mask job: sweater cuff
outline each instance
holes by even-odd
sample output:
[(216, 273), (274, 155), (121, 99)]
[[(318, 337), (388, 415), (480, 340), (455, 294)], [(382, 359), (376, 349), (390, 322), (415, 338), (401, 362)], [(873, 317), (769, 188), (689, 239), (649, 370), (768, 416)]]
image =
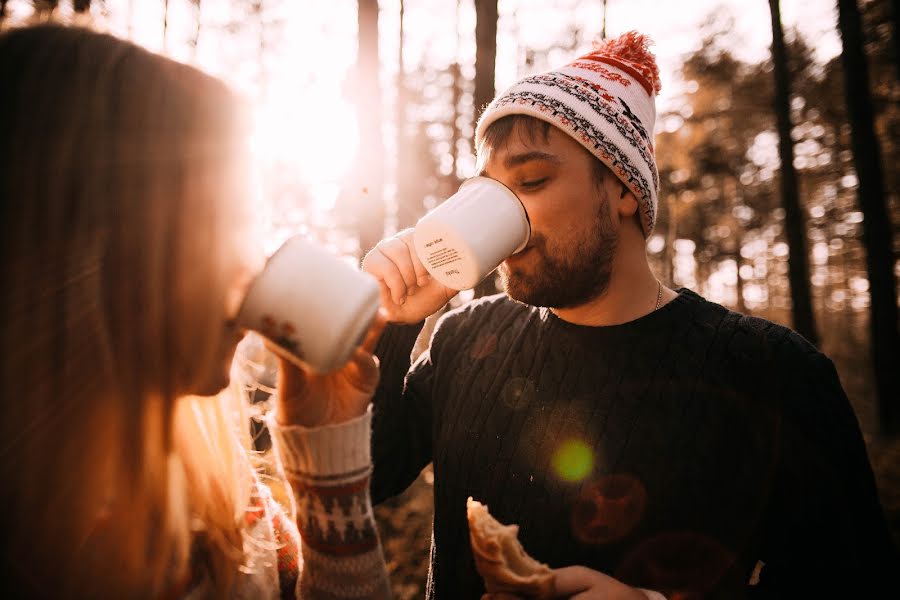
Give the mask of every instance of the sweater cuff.
[(337, 424), (311, 428), (300, 426), (284, 426), (277, 423), (274, 413), (270, 413), (267, 418), (267, 425), (273, 439), (273, 444), (287, 475), (304, 477), (341, 476), (366, 469), (371, 467), (370, 443), (372, 409), (370, 405), (364, 414), (352, 420)]

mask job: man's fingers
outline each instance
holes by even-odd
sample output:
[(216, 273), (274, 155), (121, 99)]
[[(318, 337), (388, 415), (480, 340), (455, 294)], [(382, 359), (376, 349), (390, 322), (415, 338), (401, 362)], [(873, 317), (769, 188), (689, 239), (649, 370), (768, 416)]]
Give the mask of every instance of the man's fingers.
[(378, 246), (365, 258), (364, 270), (374, 276), (385, 284), (389, 290), (392, 301), (398, 305), (402, 304), (406, 297), (407, 293), (407, 285), (400, 270), (392, 260), (381, 252)]
[(411, 257), (419, 287), (427, 284), (430, 276), (425, 266), (419, 258), (414, 245), (414, 235), (409, 234), (407, 235), (399, 236), (406, 246)]
[(582, 566), (573, 566), (554, 569), (555, 596), (567, 598), (587, 590), (593, 585), (594, 581), (593, 576), (596, 572)]
[(380, 243), (378, 248), (388, 259), (392, 261), (399, 271), (409, 292), (416, 287), (418, 278), (414, 264), (415, 260), (413, 256), (415, 252), (411, 254), (409, 246), (401, 239), (393, 238)]

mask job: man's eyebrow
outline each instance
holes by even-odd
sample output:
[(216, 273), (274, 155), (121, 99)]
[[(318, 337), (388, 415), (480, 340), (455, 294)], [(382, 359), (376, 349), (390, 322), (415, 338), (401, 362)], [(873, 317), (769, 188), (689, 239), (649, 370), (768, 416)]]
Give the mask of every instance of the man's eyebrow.
[[(546, 161), (555, 164), (561, 164), (562, 160), (556, 155), (540, 151), (535, 150), (509, 155), (504, 158), (503, 162), (505, 169), (510, 169), (527, 163), (533, 161)], [(486, 176), (486, 163), (479, 171), (478, 176)]]
[(533, 161), (546, 161), (558, 164), (562, 161), (555, 155), (540, 151), (535, 150), (517, 154), (508, 155), (504, 160), (504, 166), (508, 169)]

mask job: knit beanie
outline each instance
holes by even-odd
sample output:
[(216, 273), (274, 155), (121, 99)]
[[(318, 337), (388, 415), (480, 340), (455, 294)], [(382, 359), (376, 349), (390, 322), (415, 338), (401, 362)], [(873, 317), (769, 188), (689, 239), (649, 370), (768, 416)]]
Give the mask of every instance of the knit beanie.
[(552, 124), (576, 140), (601, 161), (633, 192), (639, 203), (644, 236), (648, 238), (655, 224), (659, 184), (659, 178), (655, 160), (653, 138), (656, 113), (654, 98), (660, 89), (659, 74), (654, 55), (649, 51), (650, 39), (632, 30), (617, 38), (594, 42), (591, 52), (562, 67), (524, 78), (497, 96), (482, 113), (476, 129), (476, 148), (480, 148), (486, 130), (495, 121), (505, 116), (515, 114), (529, 115)]

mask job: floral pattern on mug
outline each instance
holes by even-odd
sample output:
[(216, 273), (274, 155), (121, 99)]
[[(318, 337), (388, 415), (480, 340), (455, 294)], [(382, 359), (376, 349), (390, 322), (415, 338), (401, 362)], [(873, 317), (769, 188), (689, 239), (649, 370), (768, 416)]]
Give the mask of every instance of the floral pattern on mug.
[(279, 325), (277, 321), (269, 314), (264, 314), (261, 319), (261, 333), (279, 346), (283, 348), (298, 358), (302, 357), (300, 344), (295, 336), (297, 331), (295, 325), (288, 321), (284, 321)]

